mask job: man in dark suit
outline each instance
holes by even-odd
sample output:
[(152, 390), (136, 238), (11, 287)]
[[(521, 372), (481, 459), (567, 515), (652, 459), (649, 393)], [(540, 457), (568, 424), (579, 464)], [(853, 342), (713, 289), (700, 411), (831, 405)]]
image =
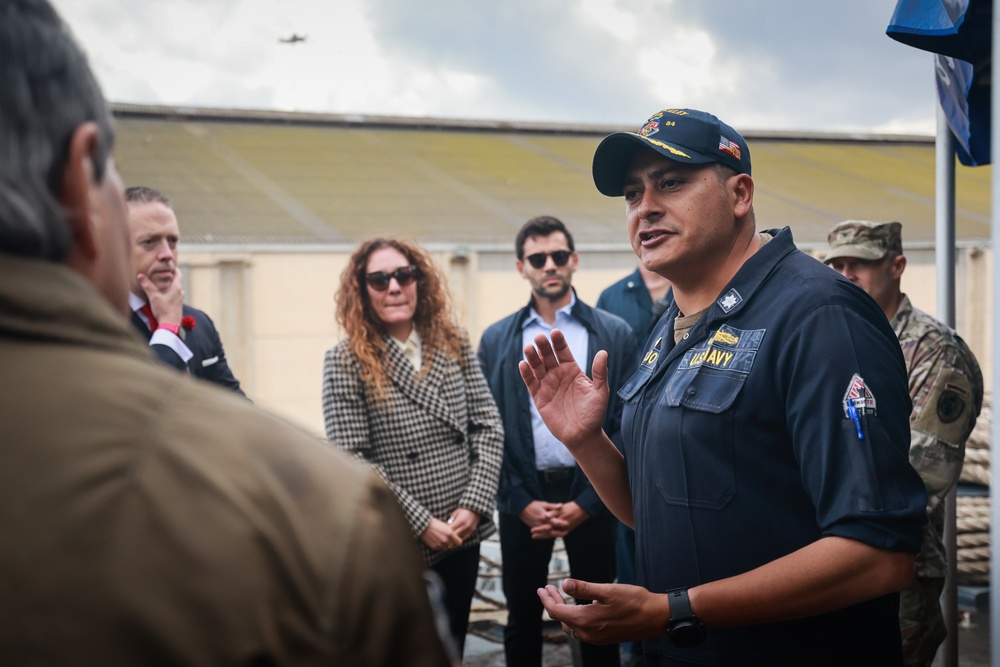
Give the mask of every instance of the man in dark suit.
[(129, 219), (132, 283), (129, 296), (133, 325), (146, 339), (157, 358), (163, 363), (180, 371), (214, 383), (243, 395), (239, 382), (228, 366), (220, 337), (211, 319), (202, 311), (185, 305), (180, 271), (177, 267), (179, 228), (169, 197), (154, 188), (139, 186), (126, 189)]
[[(520, 230), (515, 243), (518, 272), (532, 285), (531, 301), (525, 307), (489, 327), (483, 335), (478, 354), (504, 423), (505, 447), (498, 496), (499, 523), (503, 574), (503, 588), (509, 611), (505, 635), (506, 665), (521, 667), (540, 667), (542, 650), (542, 605), (535, 591), (545, 585), (555, 537), (564, 539), (571, 572), (589, 572), (607, 584), (615, 579), (615, 544), (616, 522), (564, 445), (552, 436), (537, 413), (518, 370), (525, 344), (554, 327), (572, 331), (572, 344), (589, 362), (600, 349), (617, 355), (608, 375), (615, 386), (620, 386), (634, 342), (633, 333), (625, 321), (612, 314), (592, 308), (578, 299), (570, 283), (579, 262), (571, 234), (557, 218), (542, 216), (528, 221)], [(619, 645), (581, 645), (583, 667), (619, 667)], [(611, 434), (620, 431), (621, 401), (613, 395), (604, 426)]]

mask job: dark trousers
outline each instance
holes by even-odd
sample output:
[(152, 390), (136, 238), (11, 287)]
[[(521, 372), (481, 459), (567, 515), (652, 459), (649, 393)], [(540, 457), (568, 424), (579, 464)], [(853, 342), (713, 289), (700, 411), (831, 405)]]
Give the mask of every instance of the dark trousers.
[[(530, 528), (515, 515), (499, 514), (500, 543), (503, 566), (503, 588), (509, 611), (504, 640), (507, 667), (542, 667), (542, 605), (536, 590), (546, 584), (554, 540), (536, 540), (531, 538)], [(617, 521), (611, 514), (588, 519), (564, 538), (572, 578), (598, 583), (612, 583), (615, 577), (615, 536)], [(597, 646), (580, 642), (583, 667), (619, 667), (619, 645)], [(554, 503), (568, 501), (569, 481), (553, 484), (543, 484), (544, 499)]]
[(440, 577), (444, 590), (444, 604), (448, 619), (449, 629), (454, 640), (460, 657), (464, 654), (464, 645), (469, 619), (471, 604), (478, 575), (480, 549), (478, 545), (456, 551), (430, 567)]

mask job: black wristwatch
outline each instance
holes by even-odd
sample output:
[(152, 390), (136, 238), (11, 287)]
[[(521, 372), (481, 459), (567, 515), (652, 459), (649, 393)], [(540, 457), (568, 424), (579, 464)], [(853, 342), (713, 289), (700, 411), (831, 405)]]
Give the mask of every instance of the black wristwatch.
[(698, 645), (706, 639), (707, 629), (691, 610), (687, 587), (667, 591), (669, 605), (671, 617), (668, 627), (668, 639), (674, 645), (680, 647), (690, 647)]

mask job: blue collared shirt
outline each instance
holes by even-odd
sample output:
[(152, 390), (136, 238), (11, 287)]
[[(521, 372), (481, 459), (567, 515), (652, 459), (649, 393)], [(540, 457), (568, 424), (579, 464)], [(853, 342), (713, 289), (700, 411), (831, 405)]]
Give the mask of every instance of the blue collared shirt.
[[(562, 331), (573, 355), (584, 368), (589, 342), (589, 333), (583, 325), (571, 315), (571, 310), (577, 299), (573, 293), (570, 303), (557, 311), (555, 324), (550, 325), (544, 321), (533, 307), (522, 326), (522, 347), (533, 343), (534, 338), (540, 333), (550, 337), (552, 329), (557, 328)], [(535, 462), (537, 470), (546, 470), (576, 466), (575, 460), (563, 443), (554, 437), (544, 423), (533, 401), (530, 406), (535, 453)]]

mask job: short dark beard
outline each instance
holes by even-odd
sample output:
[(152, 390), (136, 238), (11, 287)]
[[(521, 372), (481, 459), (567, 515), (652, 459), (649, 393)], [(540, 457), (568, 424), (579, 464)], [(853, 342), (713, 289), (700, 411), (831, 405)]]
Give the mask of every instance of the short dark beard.
[(565, 297), (571, 289), (571, 284), (565, 281), (563, 289), (556, 294), (544, 293), (540, 293), (534, 290), (534, 295), (538, 298), (542, 298), (551, 302), (557, 301)]

